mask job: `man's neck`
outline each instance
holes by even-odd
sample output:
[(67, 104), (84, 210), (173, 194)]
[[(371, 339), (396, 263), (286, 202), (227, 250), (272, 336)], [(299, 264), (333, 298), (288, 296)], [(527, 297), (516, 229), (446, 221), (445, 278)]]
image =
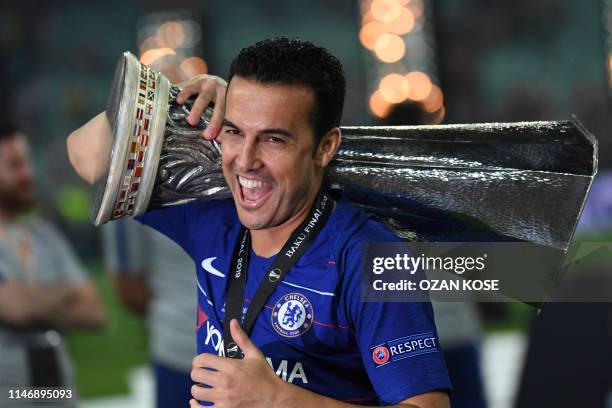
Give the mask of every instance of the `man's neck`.
[(270, 257), (278, 253), (294, 231), (300, 226), (302, 222), (306, 219), (315, 203), (317, 196), (317, 190), (307, 198), (297, 211), (286, 221), (282, 224), (271, 228), (258, 230), (250, 230), (251, 236), (251, 242), (252, 248), (256, 255), (263, 257)]

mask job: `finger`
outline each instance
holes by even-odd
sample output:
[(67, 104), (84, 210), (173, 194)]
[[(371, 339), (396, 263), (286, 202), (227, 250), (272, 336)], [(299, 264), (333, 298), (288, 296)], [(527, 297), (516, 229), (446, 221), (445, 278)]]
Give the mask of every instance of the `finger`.
[(209, 140), (215, 139), (219, 134), (221, 130), (224, 117), (225, 117), (225, 87), (217, 87), (217, 93), (215, 99), (215, 105), (211, 119), (207, 128), (204, 133), (204, 137)]
[(254, 357), (263, 357), (263, 355), (260, 351), (252, 342), (246, 334), (242, 329), (236, 319), (232, 319), (230, 323), (230, 328), (232, 337), (235, 342), (244, 354), (245, 358)]
[(193, 104), (188, 117), (187, 120), (192, 126), (197, 124), (201, 117), (205, 109), (207, 108), (214, 96), (213, 91), (209, 85), (204, 86)]
[(192, 368), (211, 368), (217, 370), (224, 368), (228, 363), (228, 359), (226, 359), (216, 355), (208, 353), (203, 353), (196, 356), (192, 361)]
[[(220, 396), (221, 395), (219, 391), (213, 388), (196, 385), (191, 386), (191, 394), (194, 399), (198, 401), (205, 401), (214, 403), (218, 401)], [(195, 405), (198, 406), (200, 405)]]
[(190, 399), (189, 403), (189, 407), (192, 408), (201, 408), (202, 405), (195, 399)]
[(200, 78), (199, 76), (196, 76), (192, 78), (181, 82), (175, 83), (174, 85), (182, 89), (190, 86), (196, 83)]
[(195, 83), (183, 83), (186, 85), (182, 86), (178, 85), (181, 89), (181, 90), (177, 95), (176, 99), (177, 103), (182, 104), (184, 103), (192, 96), (199, 93), (200, 89), (199, 85)]
[(219, 373), (220, 372), (205, 368), (193, 368), (190, 374), (191, 378), (193, 382), (201, 384), (205, 384), (212, 387), (216, 387), (220, 386), (220, 380)]

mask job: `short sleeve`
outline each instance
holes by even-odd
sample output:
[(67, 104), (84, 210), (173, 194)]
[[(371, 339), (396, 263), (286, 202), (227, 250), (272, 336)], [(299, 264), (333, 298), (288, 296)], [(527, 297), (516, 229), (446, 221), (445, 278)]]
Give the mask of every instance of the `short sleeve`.
[(198, 210), (202, 209), (202, 203), (198, 202), (193, 203), (151, 210), (134, 218), (143, 224), (153, 228), (181, 246), (186, 253), (191, 254), (191, 237), (190, 230), (200, 215)]
[(90, 282), (89, 276), (85, 268), (74, 252), (73, 248), (62, 233), (50, 224), (45, 223), (40, 225), (43, 229), (46, 243), (51, 246), (51, 251), (54, 255), (55, 262), (58, 262), (55, 266), (60, 274), (61, 278), (66, 280), (75, 285), (85, 284)]
[[(356, 339), (366, 371), (381, 403), (386, 404), (396, 404), (415, 395), (438, 390), (450, 390), (451, 386), (436, 332), (432, 307), (429, 302), (362, 302), (360, 297), (361, 293), (361, 244), (355, 244), (346, 249), (344, 262), (350, 271), (347, 292), (347, 301), (348, 313), (353, 324)], [(374, 234), (371, 238), (384, 242), (384, 235)]]
[(214, 233), (219, 225), (223, 223), (237, 223), (238, 219), (233, 202), (224, 199), (220, 200), (196, 201), (191, 203), (148, 211), (142, 215), (135, 217), (139, 222), (155, 229), (177, 243), (188, 255), (193, 256), (194, 252), (193, 245), (202, 239), (208, 239), (210, 234)]
[(110, 222), (102, 226), (101, 228), (106, 269), (112, 273), (120, 272), (133, 276), (141, 276), (150, 266), (150, 258), (146, 251), (152, 247), (151, 232), (146, 226), (139, 223), (135, 220), (126, 218)]

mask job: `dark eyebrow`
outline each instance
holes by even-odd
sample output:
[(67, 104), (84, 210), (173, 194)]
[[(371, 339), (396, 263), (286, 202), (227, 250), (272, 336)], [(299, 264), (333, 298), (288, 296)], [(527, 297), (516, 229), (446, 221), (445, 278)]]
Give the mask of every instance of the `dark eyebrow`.
[(270, 129), (265, 129), (259, 132), (261, 134), (275, 134), (284, 136), (288, 138), (294, 138), (294, 135), (290, 132), (284, 129), (280, 128), (268, 128)]
[[(262, 134), (275, 134), (284, 136), (288, 138), (294, 138), (293, 134), (287, 130), (280, 128), (267, 128), (257, 133)], [(240, 128), (229, 120), (225, 118), (224, 118), (222, 124), (223, 122), (223, 126), (225, 126), (240, 130)]]
[(239, 129), (238, 126), (237, 126), (227, 119), (224, 118), (222, 122), (223, 125), (226, 126), (231, 127), (237, 129)]

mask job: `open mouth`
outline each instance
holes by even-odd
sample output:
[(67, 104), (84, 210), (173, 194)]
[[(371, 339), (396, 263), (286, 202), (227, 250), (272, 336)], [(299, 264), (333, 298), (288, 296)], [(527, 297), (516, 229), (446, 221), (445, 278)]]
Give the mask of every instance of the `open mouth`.
[(249, 178), (237, 175), (237, 184), (239, 187), (239, 197), (241, 206), (253, 210), (260, 208), (265, 202), (270, 195), (273, 189), (272, 183), (255, 178)]

